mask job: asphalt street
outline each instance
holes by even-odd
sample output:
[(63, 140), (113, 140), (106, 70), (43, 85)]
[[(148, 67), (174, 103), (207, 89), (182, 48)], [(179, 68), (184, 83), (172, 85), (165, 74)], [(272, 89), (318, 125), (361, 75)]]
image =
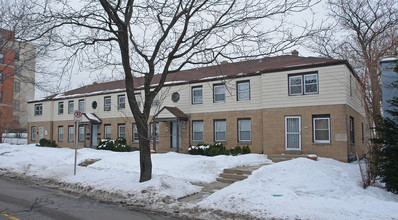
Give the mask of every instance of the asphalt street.
[(102, 203), (82, 198), (77, 195), (72, 195), (57, 191), (53, 191), (36, 186), (32, 186), (19, 182), (12, 182), (8, 180), (0, 178), (0, 220), (48, 220), (52, 219), (61, 220), (90, 219), (101, 220), (115, 219), (120, 220), (128, 219), (141, 220), (180, 219), (175, 217), (165, 216), (161, 213), (155, 213), (138, 210), (131, 210), (126, 208), (111, 204)]

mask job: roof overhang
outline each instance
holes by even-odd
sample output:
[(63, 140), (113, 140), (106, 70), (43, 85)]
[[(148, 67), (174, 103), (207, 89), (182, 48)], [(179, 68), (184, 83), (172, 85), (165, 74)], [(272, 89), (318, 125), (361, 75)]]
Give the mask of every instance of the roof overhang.
[(155, 115), (153, 120), (156, 121), (170, 121), (181, 120), (186, 121), (188, 120), (188, 116), (179, 109), (177, 107), (173, 107), (165, 106)]

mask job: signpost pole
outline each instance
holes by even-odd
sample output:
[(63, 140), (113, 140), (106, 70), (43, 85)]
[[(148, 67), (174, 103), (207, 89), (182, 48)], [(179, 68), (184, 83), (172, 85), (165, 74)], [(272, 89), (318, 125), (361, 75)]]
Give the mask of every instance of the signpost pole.
[(79, 122), (83, 121), (82, 120), (82, 112), (78, 110), (77, 109), (74, 113), (75, 129), (75, 136), (74, 134), (75, 142), (75, 150), (74, 167), (74, 175), (76, 175), (77, 159), (78, 140), (79, 134)]
[(75, 134), (75, 151), (74, 166), (74, 175), (76, 175), (77, 160), (77, 156), (78, 142), (78, 131), (79, 127), (78, 129), (79, 122), (77, 121), (76, 120), (75, 127), (76, 125)]

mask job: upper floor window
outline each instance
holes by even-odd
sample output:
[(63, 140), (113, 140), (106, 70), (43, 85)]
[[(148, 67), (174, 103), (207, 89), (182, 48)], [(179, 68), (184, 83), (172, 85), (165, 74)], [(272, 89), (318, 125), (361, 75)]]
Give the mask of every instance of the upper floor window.
[(192, 122), (193, 136), (193, 141), (203, 141), (203, 136), (204, 132), (203, 127), (203, 121), (194, 121)]
[(0, 64), (4, 64), (4, 54), (0, 53)]
[(0, 84), (4, 83), (3, 82), (3, 73), (0, 72)]
[(239, 119), (238, 122), (238, 141), (244, 142), (251, 141), (251, 119)]
[(316, 73), (306, 73), (304, 74), (299, 74), (289, 75), (289, 95), (296, 95), (317, 94), (318, 92), (318, 74)]
[(62, 102), (58, 102), (58, 113), (59, 115), (63, 114), (64, 110), (64, 103)]
[(14, 91), (15, 93), (19, 93), (20, 91), (20, 82), (14, 82)]
[(20, 111), (20, 100), (14, 100), (13, 107), (13, 109), (18, 111), (19, 109)]
[(14, 59), (18, 61), (20, 58), (20, 52), (19, 48), (18, 48), (14, 50)]
[(68, 114), (73, 114), (74, 112), (74, 101), (72, 100), (73, 101), (69, 101), (68, 104)]
[(248, 100), (250, 100), (250, 81), (240, 81), (242, 82), (237, 82), (237, 101)]
[(203, 102), (203, 90), (202, 86), (198, 86), (196, 87), (192, 87), (192, 104), (202, 104)]
[(314, 140), (312, 140), (316, 143), (330, 143), (330, 116), (328, 115), (315, 115), (317, 116), (313, 116), (313, 136)]
[(214, 85), (213, 86), (213, 102), (225, 102), (225, 84), (216, 84)]
[(125, 138), (126, 137), (125, 130), (125, 124), (118, 124), (118, 137), (122, 137)]
[(119, 95), (118, 98), (118, 107), (119, 111), (121, 109), (125, 109), (125, 95)]
[(84, 99), (82, 99), (78, 101), (78, 108), (80, 112), (86, 112), (84, 111), (85, 109), (85, 103)]
[(135, 94), (136, 101), (139, 108), (141, 106), (142, 98), (141, 100), (141, 95), (142, 94), (139, 93)]
[(104, 124), (104, 138), (107, 139), (109, 138), (110, 140), (111, 136), (111, 126), (110, 124), (106, 124), (105, 126)]
[(152, 102), (151, 108), (152, 107), (158, 107), (160, 105), (159, 94), (157, 94), (154, 98)]
[(34, 114), (35, 116), (39, 116), (42, 115), (42, 104), (35, 104), (34, 107)]
[(104, 111), (110, 111), (111, 109), (111, 98), (110, 96), (106, 96), (105, 98), (104, 96)]
[(226, 141), (226, 120), (215, 120), (214, 123), (214, 139), (216, 142), (219, 141)]
[(19, 76), (21, 75), (21, 66), (19, 65), (15, 65), (14, 70), (14, 75)]

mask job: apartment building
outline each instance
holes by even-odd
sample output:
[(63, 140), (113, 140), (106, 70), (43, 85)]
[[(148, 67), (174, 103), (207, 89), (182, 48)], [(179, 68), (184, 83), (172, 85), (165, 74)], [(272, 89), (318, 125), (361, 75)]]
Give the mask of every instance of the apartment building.
[(35, 48), (31, 45), (15, 41), (14, 33), (0, 28), (0, 125), (2, 131), (22, 130), (26, 131), (28, 127), (27, 124), (28, 117), (27, 110), (28, 106), (27, 101), (34, 99), (35, 87), (34, 88), (35, 78)]
[[(275, 154), (291, 153), (296, 154), (316, 154), (323, 157), (329, 157), (342, 161), (348, 161), (348, 156), (363, 151), (366, 141), (366, 132), (365, 115), (357, 76), (346, 61), (331, 59), (287, 55), (233, 63), (223, 63), (219, 65), (185, 70), (168, 75), (166, 83), (152, 104), (151, 119), (152, 148), (158, 152), (177, 151), (186, 152), (189, 146), (204, 143), (222, 142), (229, 148), (248, 145), (254, 153)], [(79, 145), (86, 147), (95, 147), (100, 139), (109, 138), (125, 137), (130, 145), (138, 147), (138, 135), (135, 123), (127, 102), (124, 80), (104, 83), (96, 83), (63, 93), (50, 96), (43, 99), (29, 102), (29, 143), (36, 143), (42, 138), (55, 140), (61, 147), (74, 147), (74, 131), (73, 112), (78, 109), (84, 113), (83, 121), (77, 130)], [(144, 96), (142, 78), (135, 79), (136, 97), (141, 107)], [(157, 83), (161, 77), (155, 76), (152, 84)]]

